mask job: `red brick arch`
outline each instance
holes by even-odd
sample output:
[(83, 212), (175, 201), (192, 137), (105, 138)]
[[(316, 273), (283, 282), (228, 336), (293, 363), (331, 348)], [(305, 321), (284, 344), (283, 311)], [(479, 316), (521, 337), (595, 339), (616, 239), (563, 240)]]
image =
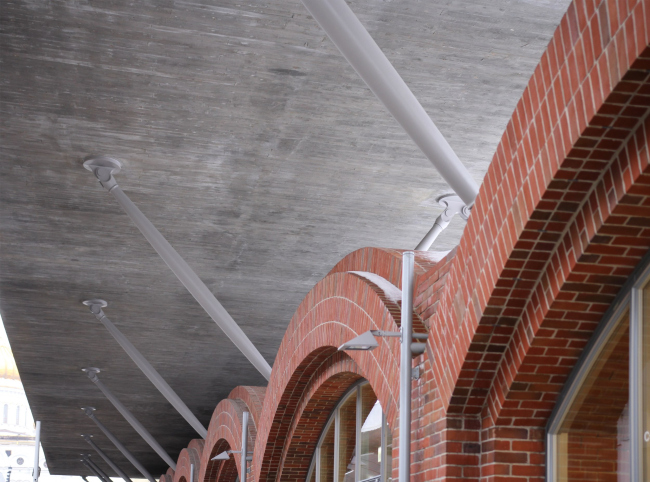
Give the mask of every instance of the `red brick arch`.
[[(241, 473), (241, 461), (239, 454), (232, 454), (229, 461), (211, 461), (213, 457), (226, 450), (241, 450), (242, 426), (242, 415), (244, 411), (252, 411), (241, 399), (232, 399), (228, 398), (219, 403), (213, 413), (205, 443), (200, 460), (200, 469), (198, 473), (198, 480), (204, 482), (234, 482), (237, 475)], [(254, 447), (256, 432), (254, 422), (249, 424), (249, 447)], [(239, 393), (248, 393), (247, 387), (239, 387)]]
[[(564, 17), (516, 109), (491, 164), (447, 278), (447, 283), (434, 316), (427, 321), (437, 342), (437, 356), (449, 363), (434, 362), (434, 380), (449, 416), (478, 421), (484, 427), (482, 447), (470, 454), (451, 448), (450, 439), (441, 441), (453, 455), (437, 462), (460, 474), (477, 477), (474, 466), (481, 465), (480, 475), (487, 480), (496, 476), (543, 477), (543, 430), (560, 390), (592, 332), (629, 274), (650, 247), (650, 217), (648, 153), (648, 125), (650, 56), (647, 1), (601, 2), (574, 1)], [(467, 474), (451, 466), (469, 467)], [(447, 422), (447, 437), (454, 436)]]
[[(336, 360), (349, 367), (338, 374), (339, 384), (325, 385), (336, 394), (334, 398), (338, 400), (339, 393), (334, 386), (343, 390), (360, 377), (368, 379), (385, 410), (391, 426), (395, 426), (398, 378), (399, 343), (397, 339), (382, 339), (379, 348), (370, 352), (353, 352), (338, 355), (336, 348), (350, 339), (370, 329), (398, 330), (396, 319), (399, 314), (399, 307), (384, 296), (383, 291), (363, 277), (350, 273), (331, 273), (312, 289), (294, 315), (278, 352), (286, 355), (276, 360), (265, 399), (262, 418), (255, 450), (255, 481), (277, 481), (283, 472), (283, 460), (291, 459), (297, 473), (302, 473), (311, 456), (303, 455), (300, 461), (292, 441), (292, 434), (304, 430), (302, 424), (310, 415), (304, 409), (310, 404), (310, 393), (327, 380), (319, 379), (322, 369), (325, 373)], [(318, 396), (311, 403), (318, 404)]]
[[(176, 470), (173, 477), (173, 482), (182, 482), (181, 480), (193, 482), (198, 482), (198, 478), (201, 460), (201, 456), (204, 448), (204, 441), (201, 439), (193, 439), (190, 443), (187, 448), (183, 449), (179, 455), (177, 462)], [(190, 476), (191, 472), (191, 464), (194, 464), (194, 480), (191, 480)]]

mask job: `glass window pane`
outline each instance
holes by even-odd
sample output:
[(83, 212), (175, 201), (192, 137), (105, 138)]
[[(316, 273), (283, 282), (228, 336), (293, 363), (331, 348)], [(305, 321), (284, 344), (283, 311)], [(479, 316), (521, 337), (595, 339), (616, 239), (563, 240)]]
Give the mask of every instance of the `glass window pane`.
[(643, 369), (642, 380), (643, 380), (642, 397), (643, 404), (641, 407), (642, 412), (641, 415), (641, 435), (643, 440), (641, 444), (642, 455), (641, 456), (643, 467), (641, 467), (641, 472), (644, 476), (643, 480), (650, 480), (650, 285), (647, 285), (643, 291), (643, 324), (641, 330), (643, 338)]
[(320, 482), (334, 482), (334, 451), (335, 429), (335, 424), (333, 419), (327, 428), (320, 447)]
[(381, 475), (380, 459), (381, 445), (382, 409), (380, 404), (372, 390), (369, 384), (361, 386), (361, 417), (362, 423), (361, 427), (359, 468), (361, 481), (372, 480)]
[(351, 396), (339, 407), (340, 429), (338, 444), (339, 444), (339, 457), (338, 482), (355, 482), (356, 459), (355, 455), (356, 431), (356, 413), (357, 395), (355, 390)]
[(621, 319), (586, 377), (564, 419), (557, 438), (558, 462), (558, 481), (615, 481), (620, 482), (629, 481), (629, 469), (630, 443), (628, 406), (629, 388), (629, 315), (627, 312)]

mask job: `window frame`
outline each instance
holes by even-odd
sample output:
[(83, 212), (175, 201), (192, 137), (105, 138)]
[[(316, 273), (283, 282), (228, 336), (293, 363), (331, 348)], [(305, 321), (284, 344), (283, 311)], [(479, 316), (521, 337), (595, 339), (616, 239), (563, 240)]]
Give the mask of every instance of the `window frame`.
[(566, 383), (550, 416), (546, 431), (546, 481), (551, 482), (558, 482), (558, 432), (571, 406), (591, 369), (594, 365), (610, 337), (629, 309), (629, 391), (630, 475), (630, 482), (642, 482), (642, 447), (641, 425), (643, 392), (642, 387), (643, 337), (643, 290), (650, 282), (650, 253), (648, 253), (634, 271), (604, 316), (583, 352)]
[[(334, 442), (334, 482), (343, 482), (338, 479), (339, 457), (340, 409), (355, 393), (357, 397), (356, 406), (355, 455), (360, 462), (361, 429), (363, 422), (361, 413), (362, 411), (362, 387), (369, 384), (367, 380), (361, 379), (350, 386), (337, 403), (335, 407), (330, 414), (327, 421), (322, 430), (315, 449), (306, 478), (306, 482), (310, 481), (315, 472), (314, 482), (320, 482), (320, 451), (322, 443), (331, 425), (335, 423)], [(391, 429), (388, 426), (383, 406), (382, 409), (381, 451), (382, 455), (382, 460), (380, 463), (380, 474), (379, 482), (385, 482), (387, 473), (392, 469), (386, 467), (386, 448), (387, 442), (386, 431)], [(357, 466), (355, 473), (355, 482), (360, 482), (360, 471)]]

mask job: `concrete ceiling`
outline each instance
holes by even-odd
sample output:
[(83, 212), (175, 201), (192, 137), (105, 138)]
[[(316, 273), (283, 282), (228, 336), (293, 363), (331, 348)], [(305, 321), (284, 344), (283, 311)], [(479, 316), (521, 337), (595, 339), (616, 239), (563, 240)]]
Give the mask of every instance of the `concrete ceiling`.
[[(163, 263), (110, 196), (80, 164), (88, 154), (107, 154), (124, 161), (118, 183), (202, 278), (271, 364), (288, 322), (304, 295), (343, 255), (363, 246), (413, 248), (431, 226), (439, 211), (432, 199), (450, 189), (345, 61), (298, 0), (242, 2), (238, 0), (188, 1), (80, 1), (4, 0), (0, 9), (1, 41), (0, 308), (35, 419), (43, 421), (43, 443), (50, 471), (55, 474), (86, 474), (76, 455), (89, 449), (78, 435), (87, 432), (133, 477), (137, 473), (78, 409), (83, 405), (95, 405), (98, 416), (156, 476), (167, 468), (79, 370), (87, 365), (102, 367), (101, 377), (174, 458), (196, 433), (167, 403), (80, 302), (94, 296), (110, 301), (106, 313), (145, 355), (206, 426), (217, 403), (237, 385), (264, 385), (264, 380), (235, 349)], [(399, 0), (355, 0), (350, 4), (480, 184), (514, 106), (568, 4), (568, 0)], [(433, 248), (444, 251), (458, 242), (465, 223), (456, 218)]]

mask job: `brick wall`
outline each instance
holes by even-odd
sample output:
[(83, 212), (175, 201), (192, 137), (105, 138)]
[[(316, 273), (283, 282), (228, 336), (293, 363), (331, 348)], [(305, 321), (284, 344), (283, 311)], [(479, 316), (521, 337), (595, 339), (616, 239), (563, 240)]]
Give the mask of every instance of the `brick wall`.
[[(429, 335), (426, 352), (412, 361), (421, 368), (422, 378), (413, 382), (412, 459), (413, 480), (543, 481), (545, 466), (545, 427), (558, 395), (592, 333), (632, 270), (650, 247), (650, 160), (648, 152), (650, 93), (650, 4), (640, 0), (601, 1), (577, 0), (571, 4), (523, 94), (501, 140), (458, 248), (447, 254), (417, 253), (414, 313), (415, 329)], [(318, 437), (333, 407), (348, 387), (361, 377), (367, 379), (385, 410), (394, 441), (394, 464), (398, 458), (397, 410), (399, 341), (383, 338), (375, 351), (339, 353), (335, 347), (369, 329), (398, 330), (401, 310), (392, 290), (401, 288), (401, 249), (364, 248), (345, 257), (306, 296), (290, 322), (267, 388), (240, 387), (216, 408), (201, 457), (200, 482), (232, 481), (240, 469), (238, 458), (221, 464), (209, 460), (225, 447), (237, 450), (241, 442), (241, 412), (247, 408), (254, 416), (250, 442), (255, 452), (249, 481), (304, 481)], [(601, 452), (599, 478), (608, 480), (607, 460), (614, 438), (594, 440), (593, 448), (575, 437), (568, 442), (576, 461), (574, 475), (595, 481), (588, 454)], [(394, 287), (373, 281), (357, 272), (373, 273)], [(172, 482), (188, 477), (184, 461)], [(180, 458), (191, 459), (190, 449)]]

